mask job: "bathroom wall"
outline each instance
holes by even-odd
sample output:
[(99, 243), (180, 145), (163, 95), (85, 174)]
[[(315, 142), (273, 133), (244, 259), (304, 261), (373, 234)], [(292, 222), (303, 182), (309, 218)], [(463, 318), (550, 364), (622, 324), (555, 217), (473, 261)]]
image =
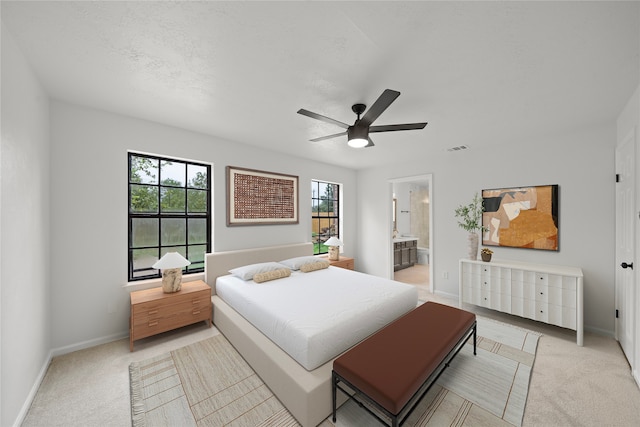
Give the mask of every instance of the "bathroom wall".
[(429, 248), (429, 198), (427, 182), (417, 181), (415, 182), (402, 182), (393, 184), (393, 192), (397, 201), (397, 221), (398, 236), (403, 236), (410, 235), (418, 238), (418, 248)]

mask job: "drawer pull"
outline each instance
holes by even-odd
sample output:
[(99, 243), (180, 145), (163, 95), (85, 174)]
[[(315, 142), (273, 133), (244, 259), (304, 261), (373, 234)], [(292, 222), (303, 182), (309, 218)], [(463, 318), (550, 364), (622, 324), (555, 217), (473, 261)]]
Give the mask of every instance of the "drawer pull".
[(194, 315), (196, 315), (200, 314), (200, 311), (199, 310), (195, 310), (191, 313)]
[(158, 310), (151, 310), (147, 313), (150, 315), (157, 314), (158, 312)]
[(148, 326), (151, 327), (156, 326), (158, 325), (158, 321), (152, 321), (154, 322), (149, 322)]
[(200, 300), (193, 300), (192, 303), (194, 305), (199, 304)]

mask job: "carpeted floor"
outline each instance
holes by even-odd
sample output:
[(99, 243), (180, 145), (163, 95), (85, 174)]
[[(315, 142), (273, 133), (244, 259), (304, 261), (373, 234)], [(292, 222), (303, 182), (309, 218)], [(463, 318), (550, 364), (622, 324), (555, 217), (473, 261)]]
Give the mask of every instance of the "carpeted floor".
[[(219, 426), (298, 425), (288, 412), (222, 335), (218, 335), (153, 358), (130, 364), (130, 368), (133, 426)], [(471, 343), (465, 346), (406, 422), (406, 426), (441, 425), (444, 420), (489, 425), (521, 425), (539, 334), (488, 319), (478, 318), (478, 354), (474, 357)], [(376, 424), (375, 419), (351, 401), (339, 408), (337, 426), (350, 427)], [(334, 425), (328, 419), (323, 425)]]
[[(541, 333), (531, 379), (523, 423), (523, 427), (636, 426), (640, 417), (640, 391), (631, 374), (629, 366), (618, 344), (613, 338), (587, 331), (583, 348), (575, 344), (575, 332), (474, 306), (468, 305), (464, 307), (483, 317), (497, 320)], [(105, 344), (58, 356), (53, 358), (25, 417), (20, 427), (82, 427), (131, 426), (131, 409), (129, 385), (129, 367), (131, 363), (151, 358), (219, 334), (215, 327), (209, 328), (203, 322), (136, 342), (135, 352), (129, 352), (129, 337)], [(428, 294), (426, 299), (457, 306), (457, 298)]]

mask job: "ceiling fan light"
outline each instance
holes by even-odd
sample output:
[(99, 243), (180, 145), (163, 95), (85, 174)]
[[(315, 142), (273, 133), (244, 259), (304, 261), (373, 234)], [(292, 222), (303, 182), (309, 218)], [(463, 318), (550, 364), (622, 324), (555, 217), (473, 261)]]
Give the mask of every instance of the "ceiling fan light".
[(362, 148), (369, 144), (367, 139), (357, 138), (355, 138), (353, 139), (348, 140), (348, 144), (350, 147), (357, 148)]
[(369, 141), (368, 142), (367, 128), (361, 128), (354, 126), (349, 128), (347, 132), (348, 136), (348, 146), (355, 148), (362, 148), (368, 145)]

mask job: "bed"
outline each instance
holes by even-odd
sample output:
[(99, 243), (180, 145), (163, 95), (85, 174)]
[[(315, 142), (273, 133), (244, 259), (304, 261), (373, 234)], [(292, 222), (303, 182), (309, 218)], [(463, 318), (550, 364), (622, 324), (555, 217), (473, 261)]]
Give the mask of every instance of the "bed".
[[(382, 304), (379, 296), (368, 298), (362, 305), (362, 310), (377, 313), (368, 327), (358, 323), (351, 342), (346, 341), (336, 348), (326, 344), (344, 340), (344, 336), (338, 338), (321, 336), (319, 340), (309, 339), (310, 347), (328, 348), (325, 354), (315, 355), (303, 348), (300, 354), (296, 354), (277, 337), (269, 338), (254, 325), (260, 323), (255, 319), (262, 316), (255, 300), (250, 302), (244, 317), (232, 306), (248, 298), (241, 293), (231, 297), (227, 291), (243, 281), (229, 276), (229, 270), (246, 265), (312, 255), (314, 246), (310, 243), (277, 246), (207, 254), (205, 260), (205, 279), (212, 288), (213, 321), (216, 326), (234, 346), (303, 427), (316, 426), (332, 413), (331, 390), (331, 373), (333, 359), (378, 329), (416, 306), (417, 302), (417, 291), (409, 286), (411, 292), (401, 292), (401, 297), (384, 295)], [(328, 286), (333, 293), (340, 293), (330, 302), (330, 306), (338, 306), (337, 313), (324, 323), (344, 323), (338, 301), (344, 300), (342, 290), (337, 288), (336, 277), (346, 275), (348, 282), (358, 279), (369, 280), (373, 287), (383, 286), (388, 280), (334, 267), (306, 274), (305, 281), (311, 278)], [(261, 291), (271, 287), (277, 288), (292, 283), (305, 273), (294, 272), (289, 277), (258, 285)], [(290, 314), (287, 307), (282, 307), (282, 318), (272, 321), (273, 329), (278, 331)], [(316, 323), (302, 325), (302, 329), (316, 328)], [(219, 283), (220, 291), (229, 302), (223, 300), (217, 289)], [(296, 293), (290, 289), (277, 292)], [(346, 320), (348, 325), (355, 325), (352, 320)], [(265, 295), (258, 296), (258, 300), (265, 299)], [(289, 335), (293, 333), (285, 331), (280, 334)], [(316, 302), (321, 298), (311, 297)], [(398, 304), (390, 302), (397, 299)]]

